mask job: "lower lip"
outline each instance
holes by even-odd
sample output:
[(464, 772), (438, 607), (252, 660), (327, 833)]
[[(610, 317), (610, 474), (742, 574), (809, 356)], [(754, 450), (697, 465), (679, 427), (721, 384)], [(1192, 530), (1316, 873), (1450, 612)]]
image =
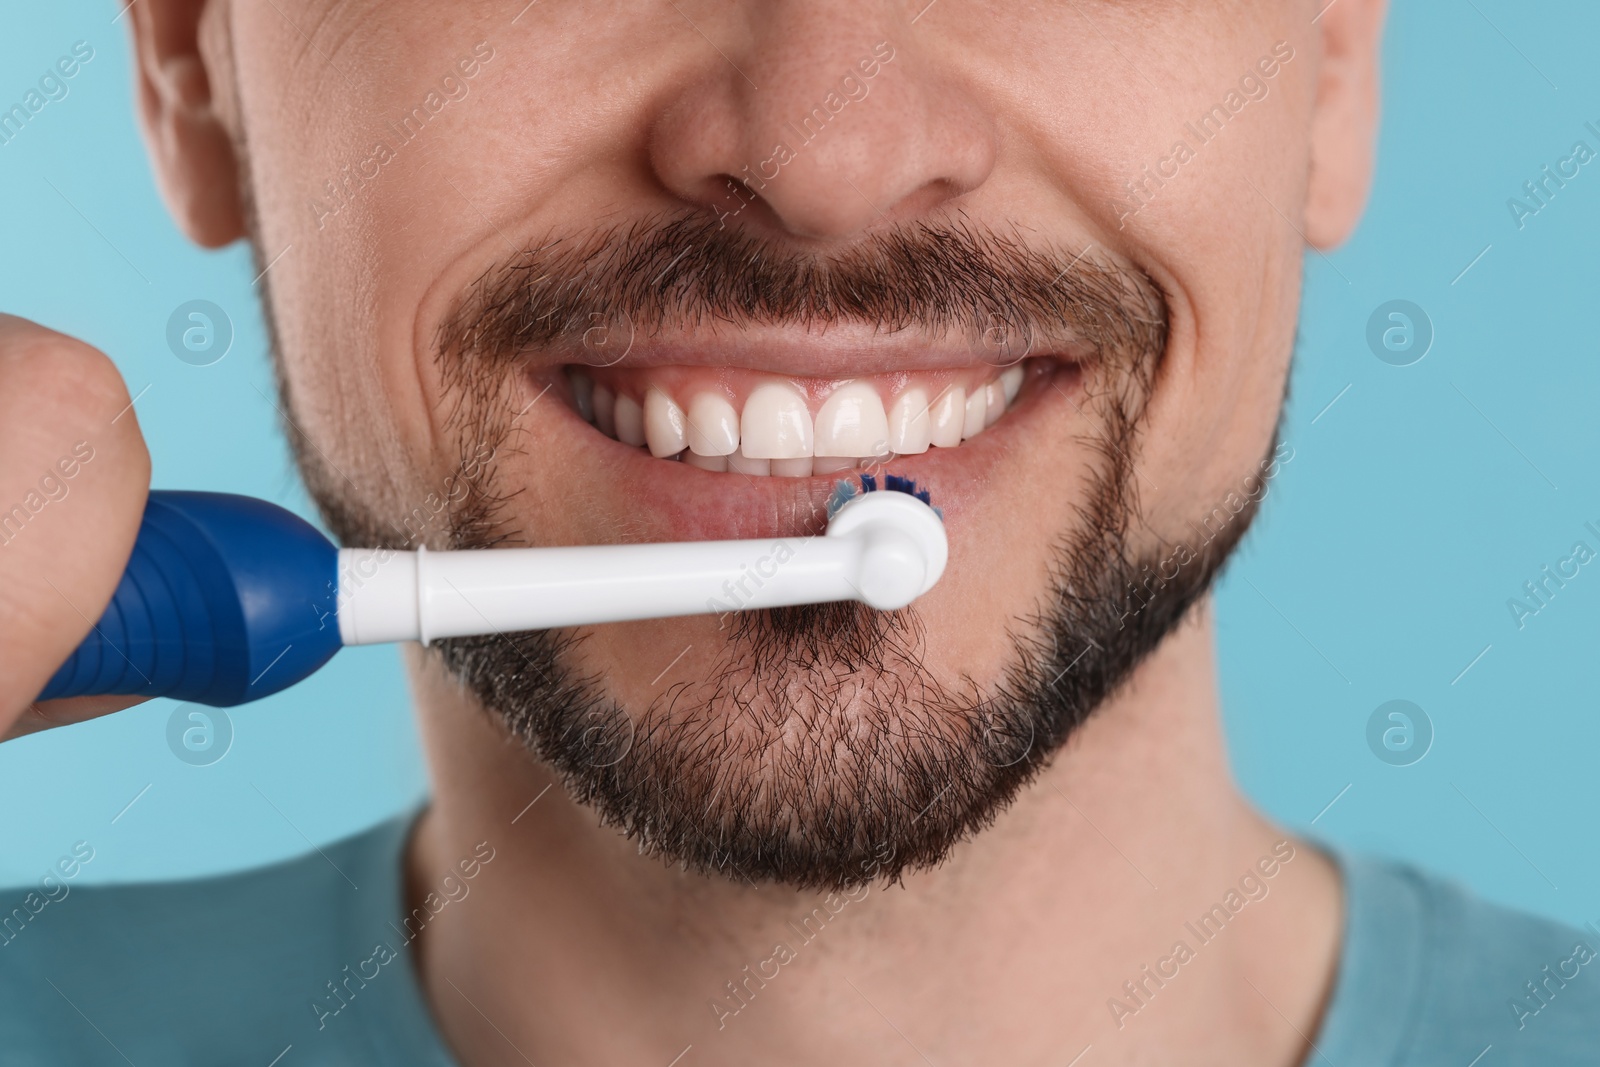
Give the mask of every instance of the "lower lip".
[[(562, 404), (567, 423), (599, 466), (595, 476), (618, 488), (629, 509), (649, 534), (629, 540), (712, 540), (802, 536), (819, 532), (826, 526), (826, 504), (838, 482), (856, 477), (848, 471), (809, 477), (753, 477), (736, 473), (705, 471), (685, 463), (653, 458), (647, 450), (611, 439), (584, 420), (570, 405)], [(1029, 424), (1057, 407), (1068, 405), (1081, 390), (1082, 368), (1076, 363), (1040, 361), (1003, 417), (992, 426), (955, 448), (931, 448), (925, 453), (895, 457), (889, 461), (863, 460), (863, 473), (894, 474), (910, 478), (931, 492), (933, 502), (951, 519), (982, 503), (983, 492), (1004, 460), (1018, 455), (1029, 435)]]

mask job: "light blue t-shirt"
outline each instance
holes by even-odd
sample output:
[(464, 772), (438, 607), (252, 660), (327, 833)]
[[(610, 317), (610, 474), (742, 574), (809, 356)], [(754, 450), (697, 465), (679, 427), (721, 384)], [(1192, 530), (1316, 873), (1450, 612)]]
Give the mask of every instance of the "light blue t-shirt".
[[(328, 1067), (345, 1064), (454, 1067), (419, 989), (408, 944), (416, 929), (403, 916), (401, 859), (412, 816), (403, 817), (291, 861), (241, 873), (182, 882), (77, 888), (38, 910), (0, 915), (0, 1065)], [(1571, 928), (1493, 905), (1409, 867), (1339, 854), (1347, 909), (1342, 955), (1333, 996), (1305, 1067), (1563, 1067), (1600, 1063), (1600, 930)], [(0, 908), (18, 906), (32, 886), (0, 893)]]

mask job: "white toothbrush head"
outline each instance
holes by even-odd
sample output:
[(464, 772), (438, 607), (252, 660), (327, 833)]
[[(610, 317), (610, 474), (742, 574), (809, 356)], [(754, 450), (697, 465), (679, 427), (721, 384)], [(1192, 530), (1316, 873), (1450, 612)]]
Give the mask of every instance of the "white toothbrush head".
[(860, 600), (878, 610), (902, 609), (930, 590), (942, 575), (948, 559), (948, 540), (940, 512), (931, 503), (927, 490), (920, 490), (912, 480), (891, 475), (880, 478), (870, 474), (859, 475), (860, 487), (850, 481), (839, 482), (830, 501), (827, 537), (852, 537), (861, 540), (862, 551), (856, 583)]

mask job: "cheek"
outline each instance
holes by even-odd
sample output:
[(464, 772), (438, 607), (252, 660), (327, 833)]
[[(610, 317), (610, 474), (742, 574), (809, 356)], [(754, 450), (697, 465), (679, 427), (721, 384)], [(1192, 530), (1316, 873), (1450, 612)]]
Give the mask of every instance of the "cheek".
[[(435, 368), (418, 357), (429, 339), (417, 337), (417, 307), (440, 269), (439, 254), (451, 235), (479, 226), (479, 215), (443, 180), (474, 156), (448, 134), (449, 128), (469, 129), (474, 98), (450, 102), (408, 141), (402, 123), (482, 37), (482, 4), (463, 4), (446, 33), (422, 35), (391, 32), (409, 19), (424, 17), (414, 0), (402, 0), (377, 12), (370, 3), (343, 6), (320, 25), (312, 48), (269, 6), (235, 12), (235, 33), (252, 47), (238, 50), (240, 105), (251, 139), (250, 157), (261, 260), (272, 264), (267, 278), (281, 355), (291, 384), (292, 422), (317, 446), (309, 451), (331, 468), (340, 493), (353, 481), (374, 495), (369, 505), (404, 513), (448, 472), (429, 470), (437, 454)], [(370, 56), (369, 76), (344, 80), (354, 56)], [(493, 63), (481, 68), (477, 81), (491, 77)]]
[[(1268, 450), (1282, 405), (1294, 342), (1303, 268), (1304, 240), (1284, 216), (1297, 217), (1305, 203), (1304, 177), (1270, 161), (1296, 156), (1282, 145), (1306, 138), (1301, 94), (1291, 84), (1237, 115), (1223, 142), (1208, 145), (1129, 227), (1156, 257), (1148, 267), (1172, 300), (1172, 338), (1149, 412), (1140, 456), (1158, 490), (1145, 486), (1142, 503), (1155, 531), (1180, 537), (1189, 517), (1211, 510), (1231, 492), (1245, 493), (1244, 482)], [(1288, 83), (1294, 71), (1287, 68), (1278, 80)]]
[[(1298, 259), (1289, 254), (1263, 265), (1255, 291), (1241, 285), (1251, 298), (1201, 312), (1175, 331), (1170, 353), (1175, 373), (1156, 390), (1140, 452), (1141, 463), (1155, 489), (1143, 484), (1142, 504), (1151, 530), (1170, 541), (1189, 541), (1195, 519), (1224, 504), (1230, 493), (1246, 499), (1253, 484), (1259, 496), (1259, 463), (1269, 450), (1281, 410), (1294, 337), (1295, 293), (1273, 292), (1280, 274), (1298, 278)], [(1217, 325), (1210, 333), (1204, 328), (1208, 321)]]
[[(1140, 502), (1157, 535), (1181, 536), (1187, 517), (1210, 509), (1239, 487), (1266, 452), (1280, 408), (1299, 300), (1303, 240), (1287, 220), (1299, 217), (1305, 195), (1303, 175), (1285, 162), (1304, 158), (1312, 88), (1313, 50), (1295, 11), (1243, 3), (1230, 13), (1225, 36), (1196, 32), (1190, 24), (1136, 28), (1133, 14), (1105, 13), (1105, 34), (1121, 48), (1137, 40), (1139, 69), (1164, 71), (1157, 87), (1131, 73), (1126, 80), (1066, 79), (1042, 57), (1023, 52), (1021, 81), (1057, 85), (1057, 106), (1038, 116), (1032, 144), (1100, 236), (1100, 243), (1132, 258), (1163, 287), (1172, 305), (1172, 336), (1140, 440)], [(1296, 59), (1281, 68), (1264, 99), (1248, 103), (1209, 140), (1193, 128), (1280, 39), (1296, 45)], [(1125, 71), (1127, 63), (1099, 37), (1071, 44), (1080, 68)], [(1084, 115), (1116, 113), (1116, 123), (1090, 123)]]

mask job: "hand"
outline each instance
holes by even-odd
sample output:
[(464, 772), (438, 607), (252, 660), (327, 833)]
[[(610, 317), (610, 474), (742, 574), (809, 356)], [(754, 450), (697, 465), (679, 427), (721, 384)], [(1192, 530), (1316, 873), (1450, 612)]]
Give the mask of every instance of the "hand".
[(125, 383), (110, 358), (84, 343), (22, 319), (0, 313), (0, 740), (80, 720), (139, 703), (131, 697), (91, 697), (34, 704), (34, 699), (99, 618), (114, 593), (134, 545), (149, 488), (150, 460)]

